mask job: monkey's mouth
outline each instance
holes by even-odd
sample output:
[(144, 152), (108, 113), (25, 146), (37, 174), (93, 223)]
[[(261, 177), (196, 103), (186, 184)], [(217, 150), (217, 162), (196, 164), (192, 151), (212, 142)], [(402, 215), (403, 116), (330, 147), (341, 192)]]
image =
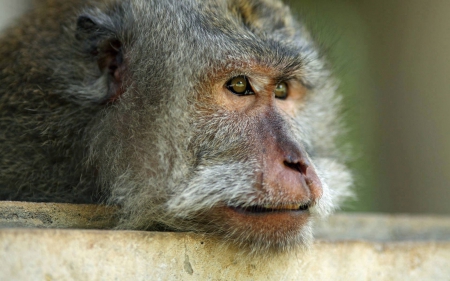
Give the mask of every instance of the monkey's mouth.
[(269, 204), (261, 205), (256, 205), (244, 207), (230, 207), (233, 209), (238, 212), (243, 213), (248, 213), (259, 214), (263, 213), (286, 212), (301, 212), (308, 211), (311, 206), (310, 202), (305, 204), (293, 204), (273, 205)]

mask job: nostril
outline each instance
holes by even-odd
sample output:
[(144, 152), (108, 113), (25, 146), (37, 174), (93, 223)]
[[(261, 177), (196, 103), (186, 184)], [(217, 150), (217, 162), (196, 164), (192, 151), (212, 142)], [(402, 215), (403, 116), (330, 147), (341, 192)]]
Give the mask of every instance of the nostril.
[(307, 169), (309, 166), (309, 164), (305, 161), (291, 161), (293, 162), (288, 161), (284, 161), (284, 165), (294, 170), (299, 172), (304, 175), (306, 175), (307, 171)]

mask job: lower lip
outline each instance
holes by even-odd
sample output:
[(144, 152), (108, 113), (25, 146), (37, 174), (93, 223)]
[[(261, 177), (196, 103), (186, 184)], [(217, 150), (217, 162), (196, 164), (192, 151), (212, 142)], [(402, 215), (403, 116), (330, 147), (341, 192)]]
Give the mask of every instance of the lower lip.
[(221, 226), (224, 232), (231, 236), (236, 235), (237, 240), (245, 236), (248, 241), (265, 242), (270, 241), (274, 243), (274, 244), (281, 243), (280, 245), (287, 243), (294, 237), (298, 236), (303, 226), (308, 223), (310, 216), (309, 210), (276, 210), (265, 212), (249, 212), (242, 208), (231, 207), (229, 206), (223, 208), (221, 212), (215, 212), (219, 216), (224, 225)]

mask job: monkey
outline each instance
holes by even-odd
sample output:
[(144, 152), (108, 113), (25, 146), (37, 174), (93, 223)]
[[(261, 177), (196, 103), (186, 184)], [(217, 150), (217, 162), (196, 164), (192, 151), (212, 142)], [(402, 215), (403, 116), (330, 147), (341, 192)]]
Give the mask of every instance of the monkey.
[(256, 253), (283, 252), (311, 243), (314, 220), (332, 213), (351, 195), (352, 177), (336, 139), (343, 130), (339, 115), (342, 102), (337, 90), (337, 83), (322, 52), (304, 24), (295, 19), (288, 6), (279, 0), (43, 0), (0, 36), (0, 200), (108, 204), (119, 206), (117, 229), (192, 231), (218, 237), (226, 243), (244, 248)]

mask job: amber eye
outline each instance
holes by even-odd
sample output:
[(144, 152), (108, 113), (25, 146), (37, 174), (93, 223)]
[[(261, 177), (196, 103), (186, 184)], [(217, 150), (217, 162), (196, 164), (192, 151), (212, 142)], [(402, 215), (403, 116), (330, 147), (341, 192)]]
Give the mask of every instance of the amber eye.
[(279, 99), (286, 99), (288, 95), (288, 88), (286, 83), (284, 82), (279, 82), (281, 83), (277, 84), (274, 93), (275, 93), (275, 97)]
[(231, 91), (233, 93), (237, 95), (243, 96), (244, 95), (250, 95), (254, 94), (254, 92), (250, 85), (250, 84), (246, 76), (238, 76), (229, 80), (226, 84), (227, 89)]

